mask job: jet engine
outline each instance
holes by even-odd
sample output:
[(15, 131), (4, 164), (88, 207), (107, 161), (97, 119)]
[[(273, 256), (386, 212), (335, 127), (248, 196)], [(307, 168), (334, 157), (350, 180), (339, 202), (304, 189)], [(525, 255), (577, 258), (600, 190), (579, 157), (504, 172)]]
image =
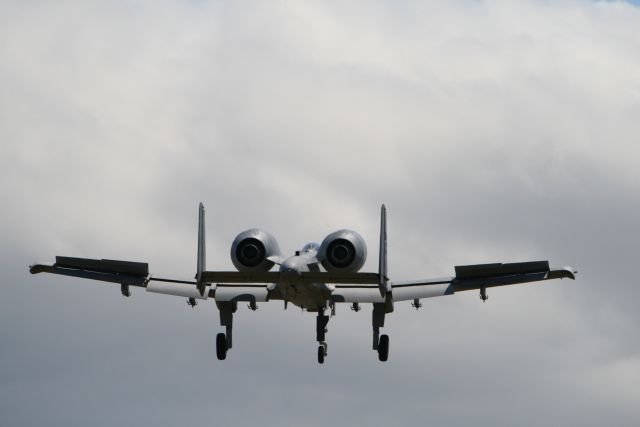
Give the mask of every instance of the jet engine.
[(318, 252), (318, 258), (325, 269), (330, 272), (356, 272), (361, 269), (365, 262), (367, 253), (366, 245), (363, 239), (357, 232), (345, 229), (334, 232), (328, 235), (323, 241)]
[(274, 263), (267, 258), (275, 256), (281, 257), (281, 253), (278, 245), (274, 237), (270, 234), (264, 231), (257, 229), (250, 229), (241, 233), (234, 239), (230, 253), (232, 261), (238, 271), (268, 271), (273, 267)]

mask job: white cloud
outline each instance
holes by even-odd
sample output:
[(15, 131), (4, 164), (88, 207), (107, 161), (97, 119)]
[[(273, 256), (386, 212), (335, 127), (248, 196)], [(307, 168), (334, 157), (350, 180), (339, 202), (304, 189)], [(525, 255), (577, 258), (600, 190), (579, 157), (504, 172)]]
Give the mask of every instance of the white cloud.
[[(636, 260), (640, 206), (637, 169), (640, 102), (640, 9), (623, 2), (558, 1), (350, 2), (166, 2), (4, 2), (0, 7), (0, 179), (2, 250), (6, 284), (0, 304), (0, 340), (5, 348), (0, 369), (0, 420), (12, 426), (18, 419), (59, 425), (92, 420), (108, 406), (122, 407), (105, 425), (128, 419), (141, 423), (210, 422), (201, 409), (209, 406), (229, 424), (239, 420), (229, 414), (246, 413), (241, 422), (326, 423), (323, 417), (309, 421), (306, 416), (328, 406), (336, 421), (377, 423), (426, 419), (436, 424), (521, 424), (636, 425), (639, 419), (634, 381), (638, 370)], [(403, 305), (387, 321), (392, 340), (391, 364), (380, 366), (370, 348), (369, 314), (340, 311), (330, 326), (331, 358), (323, 371), (313, 364), (313, 317), (275, 306), (238, 314), (237, 345), (226, 364), (212, 363), (217, 314), (211, 303), (185, 314), (182, 302), (137, 293), (132, 301), (121, 301), (115, 288), (25, 274), (28, 262), (61, 254), (145, 259), (157, 274), (191, 276), (194, 263), (196, 208), (201, 199), (207, 205), (210, 267), (229, 269), (228, 246), (237, 232), (254, 225), (272, 231), (288, 252), (338, 227), (353, 227), (368, 239), (374, 269), (378, 206), (385, 201), (389, 209), (391, 273), (397, 278), (450, 274), (455, 264), (549, 257), (554, 264), (574, 264), (580, 271), (579, 281), (495, 290), (488, 305), (480, 305), (475, 294), (428, 301), (418, 314)], [(25, 416), (23, 402), (47, 402)], [(387, 413), (371, 412), (372, 407), (388, 407)], [(55, 391), (63, 383), (67, 397)]]

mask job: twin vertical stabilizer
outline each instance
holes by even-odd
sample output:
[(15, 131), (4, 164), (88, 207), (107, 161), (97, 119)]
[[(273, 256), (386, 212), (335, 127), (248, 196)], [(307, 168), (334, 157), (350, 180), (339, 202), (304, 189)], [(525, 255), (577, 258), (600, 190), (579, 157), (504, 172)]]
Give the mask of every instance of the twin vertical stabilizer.
[(206, 284), (202, 280), (203, 273), (206, 269), (206, 252), (205, 229), (205, 212), (204, 205), (200, 202), (199, 209), (198, 236), (197, 259), (197, 270), (196, 274), (197, 286), (202, 296), (205, 290)]
[(389, 282), (387, 264), (387, 238), (386, 215), (386, 208), (384, 204), (381, 207), (380, 234), (379, 257), (379, 288), (381, 296), (385, 297), (386, 308), (387, 312), (393, 311), (393, 305), (391, 284)]
[[(393, 310), (392, 303), (392, 294), (391, 284), (389, 283), (387, 265), (387, 238), (386, 215), (386, 208), (384, 204), (381, 207), (380, 232), (379, 255), (378, 283), (381, 296), (385, 297), (385, 300), (388, 306), (387, 310)], [(200, 202), (199, 209), (198, 236), (197, 257), (197, 270), (196, 274), (197, 286), (203, 296), (207, 285), (203, 281), (203, 273), (206, 269), (206, 252), (205, 229), (205, 212), (204, 205)]]
[(386, 208), (384, 204), (381, 207), (380, 232), (379, 255), (379, 287), (381, 296), (385, 296), (391, 289), (387, 289), (388, 282), (387, 271), (387, 241), (386, 218)]

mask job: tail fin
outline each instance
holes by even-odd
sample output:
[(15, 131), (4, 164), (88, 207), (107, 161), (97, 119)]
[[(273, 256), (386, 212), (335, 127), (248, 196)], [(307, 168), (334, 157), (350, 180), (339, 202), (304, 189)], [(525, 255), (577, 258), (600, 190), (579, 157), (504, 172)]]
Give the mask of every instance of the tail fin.
[(386, 208), (384, 204), (381, 207), (380, 234), (379, 257), (379, 287), (381, 295), (384, 296), (391, 291), (388, 281), (387, 272), (387, 240), (386, 217)]
[(389, 313), (394, 311), (391, 283), (389, 283), (387, 265), (387, 238), (386, 215), (386, 208), (384, 204), (381, 206), (380, 235), (379, 258), (379, 271), (378, 275), (379, 279), (379, 289), (381, 294), (385, 299), (385, 312)]
[(203, 295), (205, 288), (205, 283), (202, 282), (202, 274), (206, 269), (206, 253), (205, 230), (205, 212), (204, 205), (200, 202), (199, 209), (198, 238), (197, 257), (197, 269), (196, 278), (199, 290)]

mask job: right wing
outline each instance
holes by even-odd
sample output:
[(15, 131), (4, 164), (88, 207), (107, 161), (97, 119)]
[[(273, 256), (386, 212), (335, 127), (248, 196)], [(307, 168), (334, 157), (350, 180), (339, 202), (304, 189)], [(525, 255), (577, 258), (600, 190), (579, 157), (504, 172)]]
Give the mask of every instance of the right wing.
[[(455, 267), (456, 276), (452, 277), (391, 282), (391, 297), (394, 302), (421, 299), (454, 294), (461, 291), (477, 290), (500, 286), (562, 278), (575, 279), (575, 271), (569, 267), (558, 269), (550, 269), (547, 261), (537, 261), (535, 262), (511, 263), (504, 264), (500, 263), (460, 266)], [(377, 286), (363, 284), (355, 285), (337, 284), (332, 294), (332, 300), (336, 302), (356, 303), (384, 303), (386, 298), (381, 295)]]
[(536, 262), (481, 264), (477, 265), (455, 266), (456, 276), (448, 278), (402, 281), (392, 283), (393, 301), (399, 301), (426, 298), (453, 294), (457, 292), (523, 283), (568, 278), (575, 280), (575, 272), (570, 266), (559, 269), (550, 269), (548, 261), (534, 261)]

